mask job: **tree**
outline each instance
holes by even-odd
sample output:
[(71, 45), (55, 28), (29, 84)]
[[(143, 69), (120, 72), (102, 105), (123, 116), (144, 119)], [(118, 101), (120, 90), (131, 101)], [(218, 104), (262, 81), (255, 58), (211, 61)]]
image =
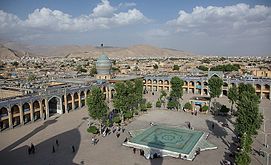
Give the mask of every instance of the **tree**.
[(156, 107), (161, 108), (162, 103), (161, 102), (159, 99), (156, 103)]
[(16, 61), (14, 62), (11, 63), (11, 64), (16, 67), (20, 64)]
[(185, 103), (184, 108), (185, 109), (192, 110), (192, 104), (190, 102), (186, 102), (188, 103)]
[(208, 71), (209, 68), (203, 65), (196, 67), (200, 70), (204, 71)]
[(173, 67), (173, 71), (176, 70), (178, 71), (179, 70), (179, 66), (175, 64)]
[(100, 89), (96, 86), (94, 86), (91, 90), (91, 92), (89, 96), (88, 94), (87, 100), (88, 110), (90, 117), (97, 120), (101, 123), (102, 118), (106, 116), (107, 114), (108, 109), (109, 109), (105, 101), (104, 96), (104, 95)]
[(211, 77), (208, 81), (209, 93), (211, 98), (219, 97), (221, 95), (222, 91), (223, 80), (221, 78), (213, 76), (214, 77)]
[(94, 68), (93, 66), (90, 70), (90, 76), (92, 76), (92, 77), (96, 74), (97, 74), (96, 66), (94, 64)]
[(238, 98), (238, 89), (235, 85), (231, 87), (230, 88), (228, 94), (228, 99), (230, 100), (231, 106), (231, 113), (233, 110), (233, 105), (237, 102)]
[(30, 82), (35, 80), (36, 78), (37, 77), (33, 74), (30, 74), (27, 79), (27, 81), (29, 81)]
[[(217, 97), (219, 97), (222, 92), (222, 90), (223, 80), (221, 78), (213, 76), (214, 77), (211, 77), (208, 81), (208, 85), (210, 97), (211, 97), (209, 105), (211, 105), (211, 99)], [(217, 106), (216, 100), (214, 103), (214, 112), (217, 113), (217, 108), (216, 104)]]
[(128, 111), (131, 111), (137, 108), (138, 108), (139, 104), (142, 103), (143, 95), (143, 83), (142, 79), (137, 79), (133, 81), (119, 82), (118, 81), (115, 85), (116, 94), (114, 96), (113, 100), (113, 104), (116, 109), (120, 110), (122, 119), (123, 122), (123, 114)]
[(183, 89), (182, 87), (184, 83), (179, 77), (176, 76), (172, 78), (170, 82), (171, 84), (171, 89), (172, 89), (170, 93), (168, 104), (168, 108), (170, 109), (175, 108), (178, 110), (179, 104), (179, 99), (182, 98), (183, 94)]
[(257, 97), (256, 93), (250, 93), (249, 91), (245, 91), (241, 93), (239, 99), (237, 103), (237, 114), (236, 125), (236, 129), (239, 134), (243, 134), (246, 133), (250, 135), (254, 135), (257, 134), (257, 129), (259, 129), (262, 122), (262, 117), (260, 113), (259, 112), (259, 105), (260, 101), (258, 95)]

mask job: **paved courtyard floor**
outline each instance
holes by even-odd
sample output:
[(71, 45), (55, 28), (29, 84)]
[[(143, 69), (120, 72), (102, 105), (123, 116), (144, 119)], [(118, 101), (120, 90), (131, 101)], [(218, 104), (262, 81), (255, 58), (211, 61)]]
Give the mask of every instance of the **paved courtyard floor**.
[[(92, 135), (86, 131), (88, 114), (86, 108), (58, 116), (54, 116), (47, 120), (42, 120), (20, 127), (0, 133), (0, 165), (10, 165), (16, 164), (25, 165), (33, 165), (37, 164), (42, 165), (67, 165), (71, 164), (102, 165), (112, 164), (121, 165), (147, 165), (151, 164), (156, 165), (187, 165), (191, 164), (196, 165), (219, 165), (222, 159), (228, 158), (230, 143), (232, 142), (233, 130), (232, 120), (221, 117), (215, 117), (211, 115), (199, 114), (196, 116), (186, 112), (178, 111), (162, 110), (153, 109), (146, 113), (136, 117), (125, 128), (125, 132), (121, 134), (119, 138), (114, 134), (104, 137), (98, 136), (99, 142), (94, 146), (91, 142)], [(202, 152), (192, 161), (181, 160), (168, 157), (164, 158), (149, 160), (146, 159), (138, 153), (134, 154), (132, 149), (122, 145), (125, 138), (129, 136), (128, 131), (149, 127), (150, 122), (183, 127), (186, 126), (186, 121), (190, 121), (191, 125), (194, 129), (210, 133), (208, 141), (218, 147), (219, 149)], [(28, 156), (27, 148), (32, 142), (36, 148), (36, 153)], [(256, 156), (252, 159), (252, 164), (257, 164), (264, 163), (264, 158)], [(270, 110), (270, 101), (268, 101), (262, 106)], [(221, 127), (221, 122), (228, 122), (229, 128)], [(260, 133), (257, 139), (260, 145), (262, 136)], [(59, 146), (56, 146), (55, 139), (59, 140)], [(216, 123), (214, 129), (211, 128), (212, 123)], [(72, 152), (72, 144), (75, 148), (75, 153)], [(225, 104), (228, 104), (228, 101), (224, 99)], [(270, 144), (270, 135), (267, 140)], [(52, 153), (54, 144), (55, 153)], [(266, 129), (270, 130), (270, 124)], [(221, 102), (223, 103), (223, 97)]]

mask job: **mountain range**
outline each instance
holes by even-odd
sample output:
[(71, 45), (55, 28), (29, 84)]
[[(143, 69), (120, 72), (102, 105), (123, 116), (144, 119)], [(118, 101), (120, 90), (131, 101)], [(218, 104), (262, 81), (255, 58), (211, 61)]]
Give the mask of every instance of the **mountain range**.
[(28, 45), (18, 44), (11, 42), (4, 43), (0, 43), (0, 59), (17, 59), (23, 56), (29, 56), (52, 57), (65, 57), (70, 58), (74, 57), (89, 58), (96, 58), (103, 53), (107, 55), (111, 58), (139, 57), (181, 57), (192, 56), (194, 54), (174, 49), (160, 48), (149, 45), (136, 45), (129, 47), (113, 47), (109, 46), (101, 47), (96, 47), (89, 45), (85, 45), (81, 46), (75, 45), (52, 46), (42, 45)]

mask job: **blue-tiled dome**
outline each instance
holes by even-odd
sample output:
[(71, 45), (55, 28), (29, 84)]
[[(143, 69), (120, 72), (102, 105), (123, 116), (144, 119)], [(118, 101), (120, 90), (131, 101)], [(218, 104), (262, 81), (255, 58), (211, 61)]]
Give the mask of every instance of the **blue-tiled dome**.
[(103, 54), (97, 59), (96, 64), (97, 73), (100, 74), (110, 74), (111, 72), (112, 64), (110, 59), (104, 54)]

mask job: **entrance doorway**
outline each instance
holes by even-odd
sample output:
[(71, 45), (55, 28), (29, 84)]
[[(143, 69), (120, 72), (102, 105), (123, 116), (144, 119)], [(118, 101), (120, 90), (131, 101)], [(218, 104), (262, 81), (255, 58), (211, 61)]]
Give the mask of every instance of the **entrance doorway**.
[(54, 97), (50, 99), (48, 103), (49, 107), (49, 116), (51, 116), (55, 114), (56, 113), (57, 113), (61, 114), (62, 110), (62, 106), (61, 103), (62, 105), (60, 98), (56, 97)]

